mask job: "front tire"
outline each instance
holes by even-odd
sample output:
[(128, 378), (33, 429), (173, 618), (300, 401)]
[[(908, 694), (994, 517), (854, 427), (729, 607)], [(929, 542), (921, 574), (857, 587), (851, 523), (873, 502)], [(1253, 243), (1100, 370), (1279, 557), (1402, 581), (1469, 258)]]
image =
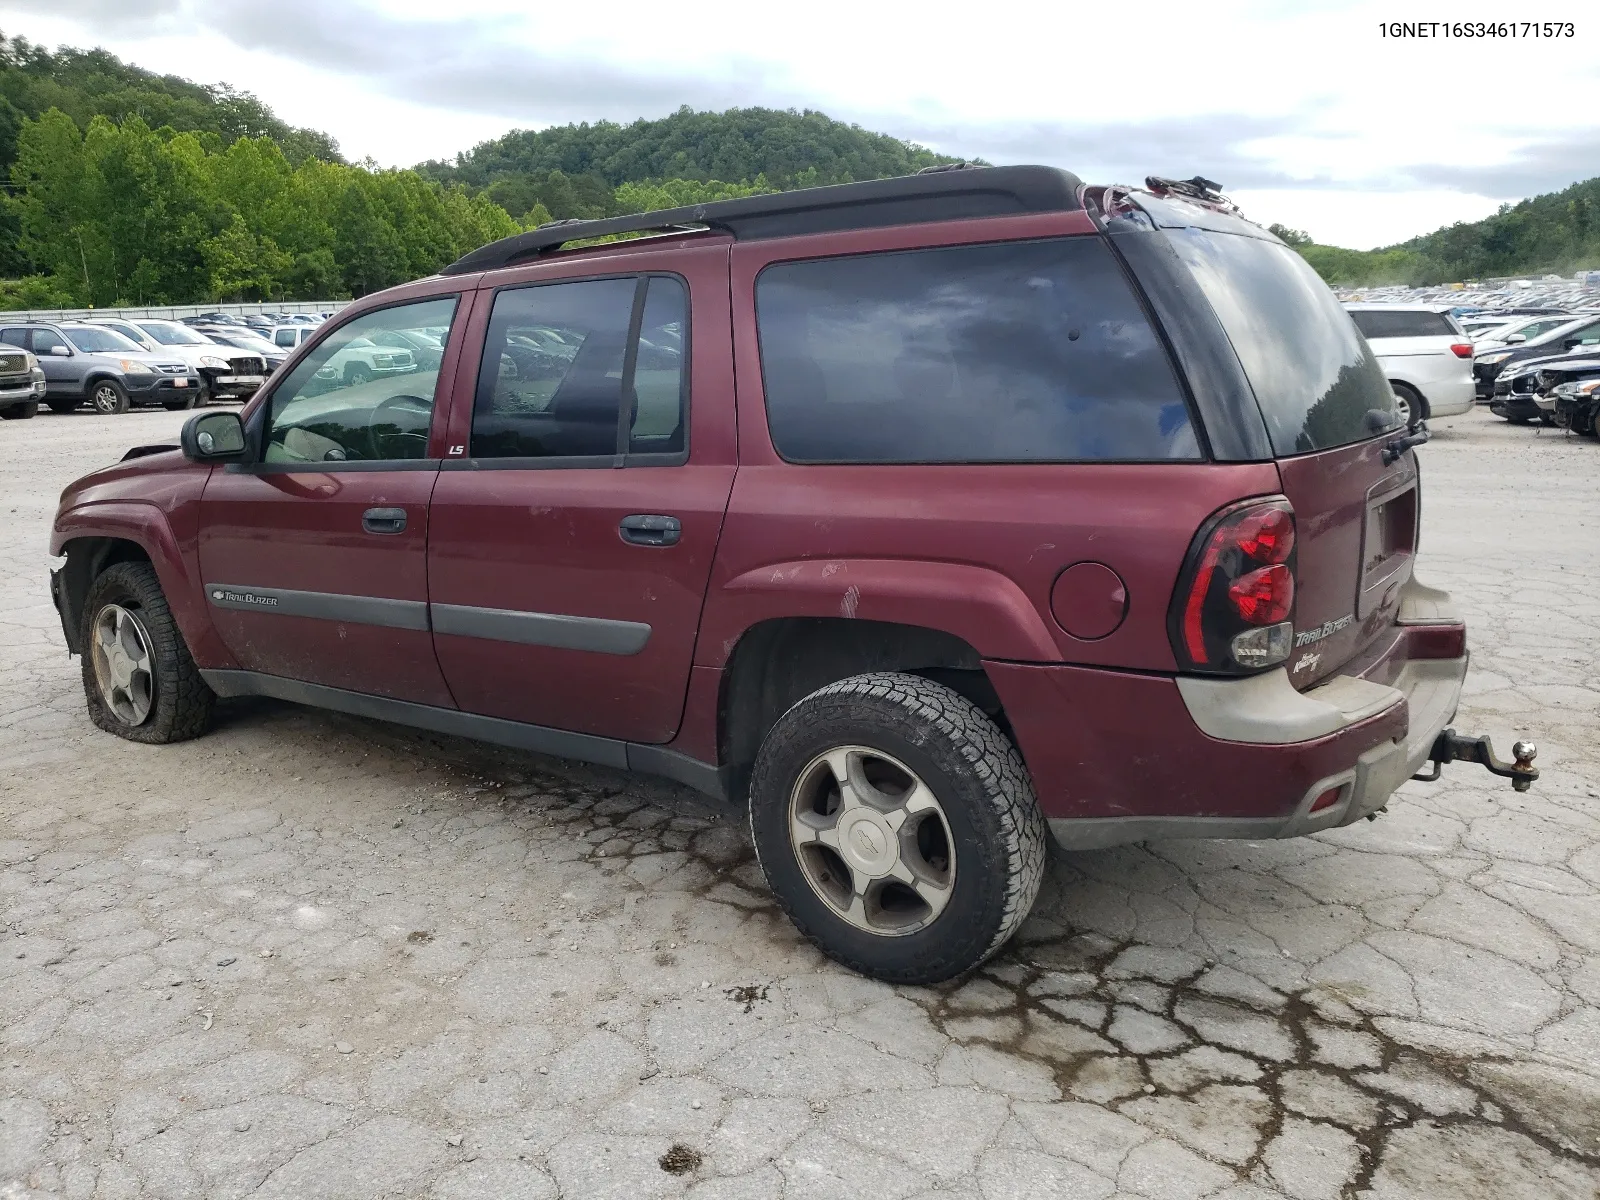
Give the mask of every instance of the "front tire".
[(750, 781), (750, 819), (757, 857), (771, 890), (799, 930), (829, 956), (855, 971), (892, 983), (930, 985), (975, 968), (1001, 948), (1025, 919), (1037, 895), (1046, 864), (1045, 829), (1026, 767), (1014, 745), (977, 706), (948, 687), (915, 676), (883, 672), (850, 677), (809, 694), (780, 717), (762, 743)]
[(58, 415), (67, 415), (73, 413), (79, 406), (79, 402), (75, 400), (51, 400), (46, 403), (51, 411)]
[(208, 729), (216, 696), (201, 677), (169, 609), (153, 567), (143, 561), (114, 564), (95, 579), (86, 596), (81, 622), (82, 676), (89, 716), (98, 728), (128, 740), (148, 744), (162, 744), (192, 739)]
[(97, 414), (104, 415), (121, 415), (127, 413), (131, 406), (131, 401), (125, 388), (117, 380), (105, 379), (95, 383), (91, 389), (90, 402)]
[(168, 411), (183, 411), (193, 409), (200, 398), (200, 392), (191, 392), (180, 399), (163, 401), (161, 406)]
[(33, 418), (38, 412), (39, 405), (37, 401), (31, 401), (10, 406), (0, 412), (0, 419), (15, 420), (24, 420)]

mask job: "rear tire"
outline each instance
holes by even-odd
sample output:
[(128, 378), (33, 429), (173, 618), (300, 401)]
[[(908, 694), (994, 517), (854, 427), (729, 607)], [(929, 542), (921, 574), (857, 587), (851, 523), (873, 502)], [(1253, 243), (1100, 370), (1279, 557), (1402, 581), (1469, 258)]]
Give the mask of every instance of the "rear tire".
[(1390, 386), (1395, 398), (1396, 409), (1404, 423), (1409, 426), (1413, 420), (1428, 418), (1428, 410), (1426, 402), (1420, 394), (1410, 385), (1396, 381), (1390, 381)]
[[(1017, 750), (984, 711), (948, 687), (915, 676), (881, 671), (848, 678), (812, 692), (778, 719), (760, 747), (750, 782), (750, 821), (758, 860), (772, 891), (797, 928), (826, 954), (857, 972), (895, 984), (933, 984), (973, 969), (1000, 949), (1025, 919), (1037, 895), (1046, 866), (1046, 830), (1026, 767)], [(831, 842), (811, 831), (825, 826)]]
[(90, 720), (100, 729), (137, 743), (162, 744), (186, 740), (201, 735), (209, 726), (216, 697), (200, 675), (167, 604), (154, 569), (146, 562), (125, 562), (111, 566), (93, 581), (86, 596), (80, 627), (82, 677)]
[(90, 402), (97, 414), (104, 415), (121, 415), (127, 413), (131, 406), (131, 401), (125, 388), (117, 380), (103, 379), (93, 384), (90, 394)]
[(33, 418), (38, 412), (39, 405), (38, 401), (30, 401), (8, 407), (0, 412), (0, 419), (13, 420), (24, 420)]

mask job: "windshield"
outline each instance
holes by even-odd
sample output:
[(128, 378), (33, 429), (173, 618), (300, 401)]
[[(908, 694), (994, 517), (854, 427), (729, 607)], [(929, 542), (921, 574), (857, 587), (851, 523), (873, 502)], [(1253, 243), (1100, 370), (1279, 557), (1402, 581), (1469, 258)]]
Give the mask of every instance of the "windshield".
[(139, 352), (142, 348), (121, 334), (107, 328), (83, 326), (63, 327), (63, 331), (78, 350), (88, 353), (116, 353)]
[(280, 352), (280, 348), (263, 339), (242, 331), (230, 331), (226, 333), (215, 333), (211, 335), (214, 340), (222, 344), (259, 353), (276, 355)]
[(1392, 414), (1395, 402), (1383, 372), (1351, 318), (1326, 285), (1299, 254), (1284, 245), (1249, 236), (1190, 227), (1167, 229), (1170, 241), (1202, 289), (1220, 321), (1252, 387), (1277, 455), (1303, 454), (1356, 442), (1375, 435), (1366, 415), (1374, 409)]
[(185, 326), (164, 322), (152, 321), (138, 323), (138, 327), (154, 340), (163, 345), (207, 345), (207, 340)]

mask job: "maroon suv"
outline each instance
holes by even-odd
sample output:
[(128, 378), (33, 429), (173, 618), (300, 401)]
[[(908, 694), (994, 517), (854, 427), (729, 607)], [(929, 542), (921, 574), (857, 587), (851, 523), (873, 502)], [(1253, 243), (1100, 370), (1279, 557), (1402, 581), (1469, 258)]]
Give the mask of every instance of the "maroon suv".
[[(1424, 763), (1472, 756), (1527, 787), (1531, 746), (1510, 767), (1449, 730), (1467, 665), (1465, 630), (1446, 596), (1411, 579), (1420, 516), (1415, 427), (1400, 426), (1386, 380), (1350, 319), (1300, 257), (1197, 182), (1138, 190), (1087, 187), (1062, 170), (1019, 167), (945, 171), (534, 230), (477, 250), (438, 276), (364, 298), (337, 314), (242, 411), (197, 415), (176, 447), (143, 447), (67, 489), (54, 524), (52, 589), (96, 725), (133, 741), (168, 743), (204, 732), (217, 696), (264, 695), (667, 777), (747, 805), (766, 879), (798, 926), (839, 961), (891, 981), (938, 981), (983, 961), (1018, 928), (1041, 883), (1047, 831), (1070, 849), (1170, 837), (1284, 837), (1345, 825), (1376, 812)], [(396, 344), (439, 346), (431, 368)]]

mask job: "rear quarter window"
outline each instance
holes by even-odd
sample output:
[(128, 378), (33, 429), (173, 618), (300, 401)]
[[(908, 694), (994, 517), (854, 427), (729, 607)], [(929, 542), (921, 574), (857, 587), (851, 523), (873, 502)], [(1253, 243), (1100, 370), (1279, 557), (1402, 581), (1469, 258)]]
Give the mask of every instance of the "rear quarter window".
[(756, 281), (756, 307), (768, 421), (774, 446), (785, 460), (807, 463), (931, 463), (1141, 461), (1199, 459), (1200, 444), (1169, 358), (1109, 248), (1098, 238), (1080, 237), (875, 254), (770, 265)]
[(1372, 351), (1332, 292), (1299, 254), (1280, 243), (1251, 236), (1190, 227), (1166, 230), (1169, 240), (1211, 304), (1249, 380), (1276, 455), (1291, 456), (1349, 444), (1373, 436), (1376, 425), (1367, 419), (1369, 411), (1393, 412), (1394, 400), (1385, 376)]
[(1371, 310), (1357, 310), (1350, 313), (1355, 325), (1367, 339), (1457, 336), (1457, 331), (1447, 317), (1440, 313), (1413, 311), (1390, 312)]

